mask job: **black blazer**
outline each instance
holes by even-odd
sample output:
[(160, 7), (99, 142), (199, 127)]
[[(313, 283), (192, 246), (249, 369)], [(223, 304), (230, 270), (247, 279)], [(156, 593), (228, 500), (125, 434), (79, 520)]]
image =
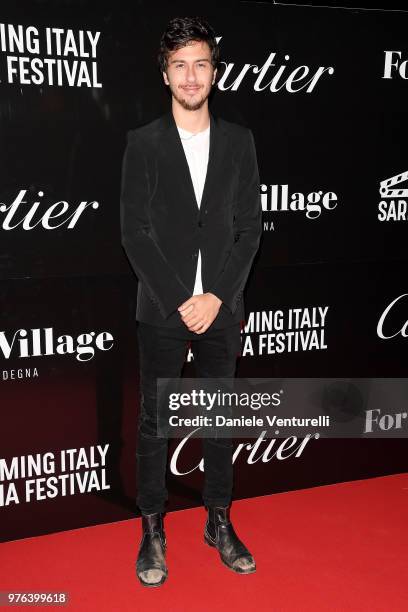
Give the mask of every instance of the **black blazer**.
[(258, 250), (262, 228), (262, 214), (257, 160), (252, 130), (217, 117), (210, 112), (210, 142), (208, 166), (200, 209), (197, 203), (186, 157), (173, 115), (171, 111), (142, 127), (129, 131), (122, 169), (121, 202), (121, 221), (122, 243), (133, 269), (139, 280), (136, 313), (136, 319), (154, 325), (169, 327), (185, 326), (176, 308), (193, 295), (198, 253), (201, 249), (203, 293), (211, 292), (221, 299), (223, 303), (210, 329), (226, 327), (245, 319), (243, 292), (255, 254)]

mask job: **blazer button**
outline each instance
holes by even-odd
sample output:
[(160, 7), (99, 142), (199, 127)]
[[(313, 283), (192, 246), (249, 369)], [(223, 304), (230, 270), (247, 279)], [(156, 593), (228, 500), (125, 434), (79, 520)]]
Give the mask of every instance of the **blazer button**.
[(202, 228), (204, 224), (203, 223), (201, 220), (199, 221), (198, 222), (198, 227), (201, 228)]
[(198, 258), (198, 253), (193, 253), (191, 256), (192, 259), (194, 259)]

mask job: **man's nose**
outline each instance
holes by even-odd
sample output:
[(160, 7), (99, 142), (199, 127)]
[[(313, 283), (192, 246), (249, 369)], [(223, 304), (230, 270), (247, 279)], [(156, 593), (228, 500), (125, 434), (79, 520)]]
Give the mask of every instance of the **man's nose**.
[(193, 67), (187, 67), (187, 80), (190, 82), (195, 82), (196, 78), (195, 72), (195, 68)]

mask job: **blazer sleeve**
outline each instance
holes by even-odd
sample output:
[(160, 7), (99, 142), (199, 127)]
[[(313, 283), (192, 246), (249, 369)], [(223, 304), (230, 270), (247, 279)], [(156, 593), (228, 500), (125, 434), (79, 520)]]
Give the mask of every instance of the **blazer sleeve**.
[(162, 316), (166, 318), (191, 296), (187, 288), (170, 265), (152, 236), (148, 212), (150, 192), (148, 168), (140, 139), (136, 137), (135, 132), (129, 131), (127, 137), (127, 144), (124, 155), (122, 167), (120, 210), (122, 244), (133, 269), (139, 280), (143, 282), (151, 296), (155, 297)]
[(238, 191), (238, 199), (234, 229), (235, 241), (229, 257), (222, 272), (217, 278), (214, 285), (209, 291), (217, 296), (229, 309), (233, 315), (244, 289), (254, 258), (259, 246), (262, 230), (262, 211), (260, 191), (260, 181), (253, 132), (248, 128), (239, 172)]

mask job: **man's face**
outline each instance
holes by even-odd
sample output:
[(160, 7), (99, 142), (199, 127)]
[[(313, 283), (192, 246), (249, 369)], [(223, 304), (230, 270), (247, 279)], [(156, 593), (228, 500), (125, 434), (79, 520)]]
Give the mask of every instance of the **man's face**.
[(168, 59), (167, 75), (164, 71), (163, 76), (165, 83), (169, 86), (173, 96), (184, 109), (193, 111), (199, 109), (205, 102), (209, 96), (216, 73), (211, 63), (211, 54), (210, 49), (207, 43), (203, 41), (192, 41), (187, 45), (171, 53)]

